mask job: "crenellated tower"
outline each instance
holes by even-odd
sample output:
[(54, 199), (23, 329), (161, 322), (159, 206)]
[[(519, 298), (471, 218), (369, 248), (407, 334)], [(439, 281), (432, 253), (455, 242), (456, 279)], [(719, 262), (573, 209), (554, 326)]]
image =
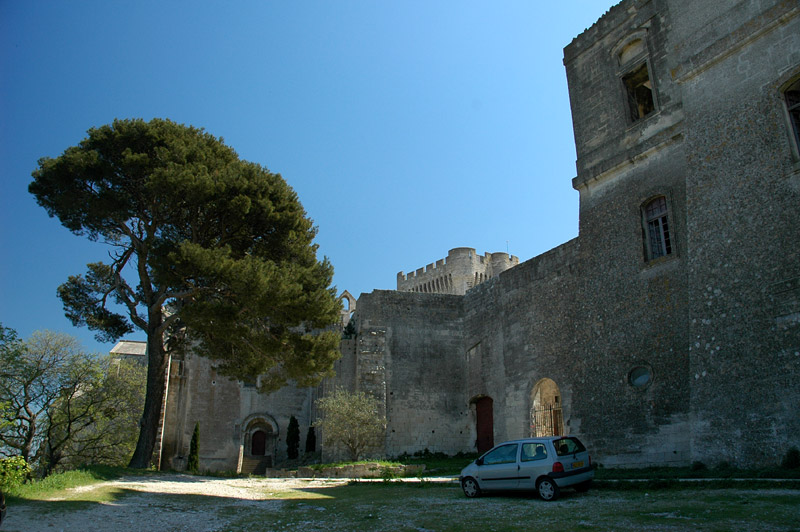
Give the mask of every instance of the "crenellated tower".
[(501, 252), (477, 254), (474, 248), (460, 247), (449, 250), (447, 258), (439, 260), (415, 271), (407, 274), (401, 271), (397, 275), (397, 291), (463, 295), (470, 289), (503, 272), (519, 264), (518, 257)]

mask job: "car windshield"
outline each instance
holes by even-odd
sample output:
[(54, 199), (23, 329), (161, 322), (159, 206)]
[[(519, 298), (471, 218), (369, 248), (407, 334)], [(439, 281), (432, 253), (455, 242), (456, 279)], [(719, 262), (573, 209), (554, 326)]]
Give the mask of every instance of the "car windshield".
[(586, 450), (582, 443), (576, 438), (568, 437), (553, 441), (553, 443), (558, 456), (563, 456), (583, 452)]

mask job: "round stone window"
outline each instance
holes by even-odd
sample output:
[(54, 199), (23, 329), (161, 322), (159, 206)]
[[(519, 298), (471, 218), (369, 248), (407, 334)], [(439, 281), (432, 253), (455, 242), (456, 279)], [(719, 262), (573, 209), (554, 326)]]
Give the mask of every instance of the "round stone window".
[(649, 367), (643, 366), (635, 366), (629, 373), (628, 378), (629, 384), (638, 389), (642, 389), (648, 386), (652, 381), (652, 373)]

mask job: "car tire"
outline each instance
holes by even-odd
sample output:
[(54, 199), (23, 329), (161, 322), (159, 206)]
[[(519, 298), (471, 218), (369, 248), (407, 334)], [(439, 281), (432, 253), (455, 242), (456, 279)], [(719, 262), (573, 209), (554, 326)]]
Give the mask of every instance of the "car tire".
[(481, 494), (481, 490), (476, 480), (471, 477), (465, 477), (461, 483), (462, 489), (466, 497), (471, 498), (479, 497)]
[(576, 491), (582, 493), (587, 492), (590, 488), (592, 482), (593, 481), (590, 480), (583, 482), (576, 485), (574, 487)]
[(555, 481), (547, 477), (543, 477), (537, 481), (536, 488), (538, 494), (541, 499), (545, 501), (552, 501), (557, 499), (560, 494), (560, 490)]

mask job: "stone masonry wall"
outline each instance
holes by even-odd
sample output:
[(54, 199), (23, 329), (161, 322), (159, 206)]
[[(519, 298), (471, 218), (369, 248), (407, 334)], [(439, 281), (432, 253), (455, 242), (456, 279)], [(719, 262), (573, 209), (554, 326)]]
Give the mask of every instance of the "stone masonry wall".
[[(789, 81), (800, 77), (800, 5), (795, 1), (772, 1), (754, 2), (709, 2), (694, 6), (692, 26), (675, 33), (670, 45), (681, 52), (674, 59), (687, 117), (686, 135), (694, 150), (687, 158), (687, 177), (689, 307), (692, 397), (693, 449), (696, 460), (726, 460), (732, 463), (774, 463), (791, 445), (800, 445), (800, 262), (798, 219), (800, 200), (800, 161), (792, 141), (781, 90)], [(683, 9), (688, 2), (670, 2), (673, 9)]]
[(425, 450), (453, 454), (464, 449), (469, 439), (469, 406), (464, 395), (464, 370), (462, 335), (462, 298), (457, 296), (408, 293), (376, 290), (359, 298), (356, 316), (359, 345), (360, 387), (376, 395), (383, 394), (389, 427), (386, 436), (386, 455), (391, 456)]
[[(573, 414), (581, 419), (582, 432), (599, 452), (598, 459), (609, 465), (687, 464), (691, 458), (688, 430), (690, 391), (688, 377), (689, 360), (687, 323), (687, 261), (684, 115), (679, 89), (671, 81), (668, 39), (672, 21), (660, 2), (628, 1), (618, 5), (564, 50), (578, 154), (578, 175), (572, 182), (580, 194), (580, 240), (583, 262), (573, 296), (577, 303), (572, 316), (580, 325), (572, 336), (573, 357), (584, 371), (572, 388)], [(656, 110), (643, 118), (632, 122), (621, 77), (627, 68), (620, 61), (620, 49), (636, 38), (646, 43), (644, 56), (654, 91)], [(657, 195), (666, 197), (672, 254), (648, 261), (645, 250), (642, 206)], [(635, 367), (648, 369), (652, 381), (640, 388), (632, 385), (630, 377)], [(590, 109), (603, 109), (602, 117)]]
[(254, 387), (247, 387), (242, 383), (217, 374), (210, 359), (188, 354), (182, 364), (175, 360), (171, 371), (162, 456), (162, 468), (182, 470), (185, 466), (195, 422), (200, 424), (199, 454), (201, 471), (219, 471), (236, 472), (239, 464), (240, 448), (247, 452), (249, 442), (245, 441), (245, 421), (259, 416), (274, 426), (275, 437), (267, 451), (273, 458), (273, 463), (279, 464), (286, 459), (286, 431), (291, 415), (297, 417), (300, 428), (302, 448), (308, 428), (312, 421), (312, 406), (316, 395), (313, 389), (288, 386), (270, 394), (262, 394)]

